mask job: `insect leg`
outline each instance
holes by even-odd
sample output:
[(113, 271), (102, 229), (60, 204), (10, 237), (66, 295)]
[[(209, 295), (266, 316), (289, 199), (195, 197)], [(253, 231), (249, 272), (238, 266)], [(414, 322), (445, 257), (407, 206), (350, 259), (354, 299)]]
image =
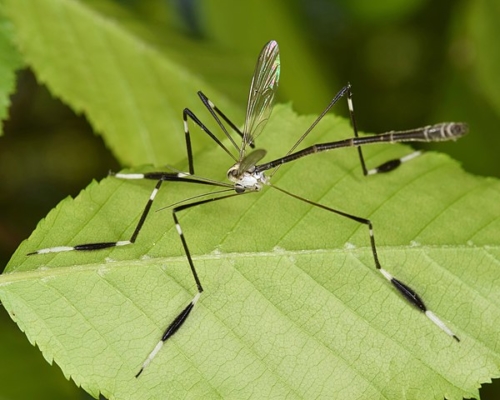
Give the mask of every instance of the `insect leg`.
[(193, 179), (188, 179), (189, 174), (183, 173), (155, 172), (149, 173), (119, 173), (111, 174), (116, 178), (134, 180), (147, 179), (156, 180), (157, 182), (149, 197), (138, 222), (131, 236), (128, 240), (101, 242), (96, 242), (74, 245), (76, 246), (59, 246), (41, 249), (27, 254), (29, 255), (55, 253), (71, 251), (92, 251), (109, 248), (129, 245), (135, 242), (151, 209), (152, 205), (161, 186), (163, 181), (175, 181), (195, 183), (206, 184), (211, 184)]
[(372, 222), (368, 219), (363, 218), (349, 214), (344, 212), (301, 197), (285, 190), (277, 187), (273, 185), (272, 187), (292, 197), (309, 204), (349, 219), (365, 225), (368, 227), (372, 254), (376, 268), (397, 290), (409, 303), (421, 311), (435, 324), (442, 330), (457, 341), (461, 341), (445, 324), (440, 318), (430, 310), (428, 310), (424, 302), (418, 294), (411, 288), (409, 286), (393, 276), (381, 266), (378, 257)]
[[(193, 158), (190, 134), (188, 123), (188, 116), (203, 131), (237, 163), (237, 159), (229, 150), (208, 128), (192, 111), (186, 108), (183, 111), (184, 130), (186, 141), (186, 146), (189, 165), (189, 172), (194, 175), (194, 162)], [(231, 142), (234, 148), (239, 152), (240, 148), (229, 133), (219, 117), (223, 119), (239, 136), (243, 137), (243, 134), (239, 128), (213, 103), (199, 90), (198, 94), (202, 102), (219, 126), (225, 135)], [(254, 147), (253, 142), (249, 146)]]
[[(363, 154), (362, 147), (358, 146), (357, 148), (360, 161), (364, 176), (380, 173), (390, 172), (398, 167), (403, 163), (409, 161), (414, 158), (418, 156), (423, 152), (420, 151), (415, 151), (407, 155), (397, 159), (392, 159), (388, 161), (383, 163), (377, 167), (368, 170), (366, 166)], [(353, 97), (350, 83), (347, 86), (347, 100), (349, 112), (351, 123), (353, 129), (354, 135), (357, 139), (359, 136), (355, 116), (352, 97)]]
[(177, 232), (179, 236), (194, 279), (197, 287), (197, 293), (189, 303), (176, 317), (168, 326), (164, 332), (161, 338), (154, 348), (147, 357), (135, 377), (139, 377), (144, 370), (152, 361), (156, 356), (167, 340), (174, 335), (187, 319), (195, 305), (199, 299), (203, 291), (202, 285), (197, 273), (184, 233), (177, 217), (177, 213), (183, 210), (201, 205), (207, 203), (216, 201), (240, 195), (237, 193), (232, 193), (227, 195), (216, 197), (206, 199), (178, 206), (172, 210), (172, 214)]

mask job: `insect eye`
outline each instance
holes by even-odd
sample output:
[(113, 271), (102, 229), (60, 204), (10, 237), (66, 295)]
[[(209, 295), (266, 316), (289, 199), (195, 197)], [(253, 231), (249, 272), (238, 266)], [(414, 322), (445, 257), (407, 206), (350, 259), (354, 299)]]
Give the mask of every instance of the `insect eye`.
[(233, 167), (228, 170), (227, 175), (229, 179), (234, 178), (238, 178), (238, 169)]
[(239, 184), (236, 184), (234, 187), (235, 192), (239, 194), (243, 193), (247, 190), (246, 189), (243, 185)]

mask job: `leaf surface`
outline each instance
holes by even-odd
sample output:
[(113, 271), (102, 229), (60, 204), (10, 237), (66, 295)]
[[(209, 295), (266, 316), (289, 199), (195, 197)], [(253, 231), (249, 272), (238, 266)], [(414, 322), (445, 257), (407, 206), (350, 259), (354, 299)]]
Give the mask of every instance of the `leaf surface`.
[(13, 92), (15, 87), (16, 70), (20, 68), (23, 63), (19, 54), (13, 44), (13, 35), (11, 23), (6, 19), (4, 14), (3, 5), (0, 5), (0, 122), (6, 119), (10, 102), (10, 96)]
[[(182, 159), (185, 153), (177, 151), (183, 145), (182, 128), (182, 110), (188, 106), (197, 114), (205, 112), (195, 93), (201, 89), (229, 115), (240, 109), (212, 86), (210, 78), (213, 67), (223, 65), (226, 60), (213, 49), (210, 58), (200, 45), (186, 40), (173, 30), (164, 30), (165, 41), (149, 40), (148, 33), (125, 10), (112, 2), (82, 2), (75, 0), (51, 0), (42, 2), (30, 0), (5, 0), (6, 10), (15, 27), (19, 46), (26, 60), (36, 73), (38, 79), (49, 87), (52, 93), (59, 97), (76, 111), (84, 113), (96, 131), (103, 134), (107, 144), (122, 164), (131, 165), (174, 163)], [(228, 68), (237, 69), (233, 59)], [(227, 73), (224, 80), (235, 83)], [(241, 88), (241, 93), (245, 93), (246, 89)]]
[[(304, 197), (372, 220), (382, 266), (419, 292), (428, 306), (462, 338), (458, 344), (403, 300), (375, 269), (369, 246), (368, 228), (286, 196), (270, 187), (262, 191), (193, 208), (178, 214), (205, 291), (188, 320), (137, 380), (133, 377), (169, 323), (197, 292), (169, 211), (152, 212), (135, 245), (112, 250), (26, 257), (26, 253), (40, 248), (99, 241), (128, 239), (155, 183), (109, 178), (93, 183), (74, 200), (66, 199), (43, 220), (30, 238), (20, 246), (0, 280), (0, 299), (14, 320), (49, 361), (56, 360), (66, 375), (97, 397), (98, 392), (109, 398), (208, 398), (297, 398), (388, 399), (417, 398), (421, 399), (477, 397), (479, 384), (499, 375), (500, 277), (499, 217), (500, 187), (496, 180), (470, 176), (446, 156), (429, 152), (390, 174), (363, 178), (354, 149), (342, 149), (302, 159), (281, 168), (271, 182)], [(297, 116), (286, 106), (277, 106), (257, 146), (268, 150), (268, 159), (284, 154), (315, 118)], [(223, 180), (231, 162), (219, 148), (205, 150), (196, 160), (197, 175)], [(208, 191), (204, 187), (164, 182), (152, 211)], [(329, 115), (317, 126), (308, 142), (326, 142), (352, 136), (347, 121)], [(370, 167), (411, 151), (402, 145), (376, 145), (365, 150)]]

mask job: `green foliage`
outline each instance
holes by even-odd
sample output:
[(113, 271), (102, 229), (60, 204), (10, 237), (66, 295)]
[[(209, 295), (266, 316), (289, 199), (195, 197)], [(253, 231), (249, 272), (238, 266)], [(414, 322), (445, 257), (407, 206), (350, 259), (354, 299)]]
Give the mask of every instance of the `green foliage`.
[[(150, 163), (158, 164), (177, 161), (184, 156), (179, 152), (164, 154), (165, 149), (174, 149), (180, 146), (179, 138), (171, 133), (178, 131), (182, 105), (188, 104), (193, 94), (201, 87), (217, 95), (217, 91), (198, 79), (196, 75), (185, 70), (186, 61), (180, 65), (173, 45), (167, 48), (171, 51), (163, 53), (125, 28), (128, 16), (116, 10), (117, 16), (125, 19), (123, 26), (79, 1), (55, 0), (42, 3), (28, 0), (24, 1), (6, 2), (9, 15), (18, 29), (18, 41), (27, 61), (34, 67), (39, 80), (50, 85), (52, 92), (69, 104), (77, 111), (84, 112), (98, 132), (105, 133), (107, 143), (125, 165), (135, 165)], [(221, 107), (234, 110), (230, 103), (221, 101)], [(178, 47), (184, 43), (172, 36), (172, 40)], [(184, 51), (191, 50), (187, 45)]]
[[(272, 183), (312, 200), (373, 220), (382, 266), (417, 290), (432, 309), (463, 339), (458, 344), (405, 302), (374, 269), (367, 228), (286, 197), (272, 189), (185, 211), (179, 216), (205, 290), (191, 317), (138, 380), (133, 377), (167, 324), (192, 297), (196, 290), (168, 209), (150, 215), (136, 245), (99, 252), (26, 257), (26, 253), (44, 247), (129, 238), (152, 188), (153, 182), (130, 182), (109, 178), (93, 183), (75, 199), (66, 199), (41, 222), (33, 235), (18, 248), (0, 279), (0, 299), (10, 315), (49, 362), (55, 361), (67, 376), (95, 397), (100, 393), (109, 398), (201, 397), (244, 398), (297, 397), (417, 399), (478, 397), (477, 386), (499, 374), (499, 186), (496, 180), (469, 176), (446, 156), (428, 153), (388, 175), (362, 178), (355, 151), (347, 149), (311, 157), (280, 169)], [(180, 110), (188, 105), (204, 122), (210, 120), (194, 94), (201, 89), (235, 121), (241, 121), (252, 66), (259, 48), (271, 37), (281, 41), (284, 78), (294, 68), (308, 76), (287, 93), (298, 93), (293, 101), (313, 104), (329, 91), (319, 69), (291, 20), (285, 2), (277, 2), (265, 13), (250, 5), (243, 17), (230, 19), (205, 5), (217, 44), (203, 45), (171, 29), (156, 27), (154, 36), (132, 11), (118, 7), (116, 2), (63, 0), (3, 0), (22, 55), (41, 81), (75, 110), (84, 113), (122, 163), (131, 166), (168, 163), (184, 171), (186, 167)], [(268, 158), (284, 154), (315, 118), (296, 116), (288, 106), (278, 106), (258, 145), (269, 150)], [(197, 174), (223, 180), (230, 162), (205, 136), (194, 130)], [(310, 142), (332, 141), (353, 135), (346, 121), (329, 115), (313, 132)], [(207, 189), (165, 182), (154, 209), (203, 193)], [(367, 148), (368, 162), (373, 165), (409, 151), (404, 145)], [(235, 34), (243, 27), (223, 22), (256, 21), (260, 13), (262, 24), (258, 45)], [(282, 18), (281, 34), (267, 27)], [(156, 169), (137, 166), (133, 171)], [(295, 86), (284, 79), (283, 88)], [(69, 389), (61, 387), (52, 398)]]
[[(457, 344), (401, 298), (373, 268), (367, 228), (288, 198), (270, 188), (266, 191), (189, 210), (181, 215), (181, 222), (206, 291), (192, 316), (138, 380), (133, 377), (167, 324), (192, 297), (195, 288), (168, 210), (151, 215), (137, 245), (100, 252), (26, 257), (26, 253), (44, 247), (129, 237), (151, 189), (151, 182), (125, 182), (112, 178), (91, 185), (74, 200), (68, 199), (51, 212), (13, 257), (1, 281), (0, 292), (3, 303), (32, 342), (37, 343), (48, 360), (55, 360), (67, 375), (95, 396), (100, 392), (109, 398), (184, 396), (187, 389), (193, 397), (213, 396), (246, 398), (334, 396), (340, 398), (400, 398), (403, 392), (424, 400), (445, 395), (450, 399), (475, 396), (479, 380), (498, 372), (498, 326), (500, 319), (498, 276), (499, 249), (496, 243), (500, 186), (492, 180), (469, 177), (445, 156), (428, 154), (391, 175), (362, 179), (355, 152), (348, 149), (314, 157), (280, 169), (274, 183), (302, 195), (373, 220), (383, 266), (421, 292), (429, 306), (455, 329), (463, 341)], [(260, 145), (281, 155), (314, 119), (295, 116), (287, 107), (277, 107)], [(196, 161), (205, 175), (220, 179), (228, 165), (217, 148), (203, 152)], [(157, 208), (203, 192), (207, 189), (166, 183), (157, 201)], [(321, 142), (350, 136), (349, 124), (328, 116), (313, 135)], [(403, 146), (382, 147), (368, 150), (368, 160), (372, 164), (406, 151)]]
[(6, 120), (7, 114), (7, 109), (10, 104), (9, 97), (15, 89), (15, 73), (22, 65), (22, 60), (18, 52), (13, 45), (12, 40), (12, 28), (10, 22), (4, 17), (2, 5), (0, 3), (0, 121)]

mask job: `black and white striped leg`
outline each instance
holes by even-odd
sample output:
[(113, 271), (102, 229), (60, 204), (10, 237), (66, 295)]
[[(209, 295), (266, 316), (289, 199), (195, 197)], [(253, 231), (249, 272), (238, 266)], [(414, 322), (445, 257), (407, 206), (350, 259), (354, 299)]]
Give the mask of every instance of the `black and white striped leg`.
[(221, 148), (236, 162), (237, 160), (236, 158), (229, 150), (199, 119), (192, 111), (187, 108), (183, 109), (183, 119), (185, 136), (187, 153), (189, 166), (189, 170), (190, 174), (194, 174), (194, 162), (192, 150), (190, 134), (188, 122), (188, 117), (197, 125)]
[[(194, 164), (188, 120), (188, 117), (217, 144), (221, 148), (237, 163), (237, 158), (230, 151), (201, 121), (192, 111), (186, 108), (183, 111), (184, 128), (187, 153), (189, 164), (189, 170), (191, 174), (194, 174)], [(240, 148), (221, 120), (221, 119), (227, 123), (233, 131), (243, 138), (243, 133), (209, 98), (200, 91), (197, 93), (202, 102), (225, 135), (239, 154)], [(251, 148), (255, 147), (254, 143), (248, 143)]]
[(55, 253), (71, 251), (92, 251), (115, 247), (126, 246), (134, 243), (138, 236), (151, 209), (151, 207), (162, 184), (162, 182), (168, 180), (187, 181), (186, 178), (190, 174), (182, 173), (174, 173), (158, 172), (156, 173), (120, 173), (112, 174), (115, 178), (132, 180), (145, 179), (150, 179), (157, 180), (155, 187), (151, 193), (139, 220), (130, 239), (111, 242), (98, 242), (75, 245), (76, 246), (59, 246), (41, 249), (27, 254), (29, 255)]
[(201, 205), (207, 203), (216, 201), (240, 195), (236, 193), (202, 200), (186, 204), (176, 207), (172, 210), (172, 214), (177, 232), (181, 240), (185, 254), (189, 264), (194, 280), (195, 280), (198, 292), (190, 302), (168, 326), (164, 332), (161, 338), (154, 348), (147, 357), (135, 377), (139, 377), (147, 366), (151, 363), (167, 340), (175, 334), (184, 323), (202, 294), (203, 289), (192, 259), (183, 231), (177, 217), (177, 213), (183, 210)]
[(380, 271), (385, 278), (392, 283), (397, 290), (413, 305), (420, 310), (434, 323), (447, 334), (452, 337), (459, 342), (460, 340), (445, 324), (442, 320), (437, 317), (432, 311), (428, 310), (425, 304), (419, 295), (415, 291), (405, 284), (394, 277), (384, 269), (380, 268)]
[[(382, 173), (389, 172), (397, 168), (403, 163), (411, 160), (421, 155), (423, 153), (420, 151), (415, 151), (411, 153), (398, 159), (393, 159), (386, 162), (382, 164), (375, 168), (368, 170), (365, 175), (373, 175), (378, 173)], [(361, 150), (361, 147), (358, 147), (358, 150)]]
[[(194, 174), (194, 164), (188, 120), (188, 117), (221, 148), (237, 163), (237, 159), (230, 151), (208, 128), (190, 109), (186, 108), (183, 111), (183, 119), (187, 153), (189, 164), (189, 170), (191, 174)], [(239, 154), (240, 148), (226, 128), (226, 126), (222, 123), (221, 118), (243, 139), (243, 134), (239, 128), (212, 102), (199, 90), (198, 95), (202, 102), (225, 135)], [(250, 147), (255, 148), (254, 144), (250, 142)]]
[[(368, 170), (366, 166), (361, 146), (358, 146), (357, 149), (362, 169), (365, 176), (369, 175), (373, 175), (379, 173), (384, 173), (389, 172), (397, 168), (403, 163), (411, 160), (421, 155), (422, 151), (415, 151), (407, 155), (397, 159), (393, 159), (383, 163), (377, 167)], [(355, 116), (352, 97), (351, 85), (349, 83), (347, 86), (347, 100), (350, 118), (352, 127), (354, 132), (354, 135), (357, 139), (359, 136)]]
[(369, 230), (370, 244), (373, 257), (376, 269), (391, 283), (408, 302), (421, 311), (436, 325), (447, 334), (452, 337), (457, 341), (461, 341), (446, 325), (443, 321), (436, 316), (432, 311), (428, 310), (420, 296), (412, 289), (407, 285), (394, 277), (382, 267), (379, 261), (374, 237), (373, 226), (370, 220), (352, 215), (323, 205), (301, 197), (273, 185), (272, 187), (290, 196), (314, 206), (321, 208), (325, 210), (347, 218), (367, 226)]
[(181, 326), (185, 321), (199, 299), (201, 295), (201, 292), (198, 292), (191, 301), (172, 322), (167, 328), (164, 333), (161, 339), (154, 348), (148, 356), (144, 362), (140, 369), (135, 376), (137, 378), (141, 375), (144, 370), (152, 361), (156, 356), (163, 346), (167, 339), (174, 335)]
[[(198, 94), (201, 100), (205, 106), (207, 108), (222, 130), (229, 138), (237, 150), (240, 151), (239, 147), (236, 142), (234, 142), (222, 123), (219, 118), (219, 115), (231, 128), (231, 129), (239, 135), (242, 140), (244, 135), (240, 128), (235, 125), (214, 103), (205, 96), (203, 92), (199, 91)], [(249, 143), (250, 148), (255, 148), (255, 144), (253, 142)]]

